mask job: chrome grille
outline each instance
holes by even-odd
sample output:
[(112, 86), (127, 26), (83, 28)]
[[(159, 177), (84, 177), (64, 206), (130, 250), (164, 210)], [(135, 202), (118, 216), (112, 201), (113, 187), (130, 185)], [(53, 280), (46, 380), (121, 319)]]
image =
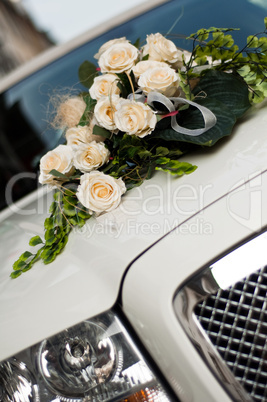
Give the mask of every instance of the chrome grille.
[(257, 271), (225, 290), (220, 289), (217, 293), (210, 295), (203, 301), (197, 304), (194, 311), (200, 323), (216, 348), (236, 378), (243, 386), (255, 401), (267, 401), (267, 313), (266, 309), (267, 299), (267, 265), (265, 267)]

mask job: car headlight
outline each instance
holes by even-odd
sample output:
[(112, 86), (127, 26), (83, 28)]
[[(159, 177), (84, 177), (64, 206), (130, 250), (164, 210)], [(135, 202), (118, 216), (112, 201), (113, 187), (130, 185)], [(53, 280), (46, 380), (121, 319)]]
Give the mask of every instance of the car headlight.
[(12, 401), (16, 402), (63, 401), (69, 402), (88, 401), (154, 401), (163, 402), (170, 400), (160, 383), (143, 358), (116, 314), (110, 311), (94, 318), (83, 322), (65, 330), (21, 352), (17, 355), (0, 363), (0, 400), (5, 402)]

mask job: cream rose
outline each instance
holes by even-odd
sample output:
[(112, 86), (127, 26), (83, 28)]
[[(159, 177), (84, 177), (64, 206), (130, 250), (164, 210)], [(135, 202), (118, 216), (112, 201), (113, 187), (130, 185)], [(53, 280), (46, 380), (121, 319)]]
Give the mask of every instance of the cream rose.
[(158, 67), (168, 67), (168, 64), (164, 62), (161, 62), (153, 60), (145, 60), (138, 62), (132, 69), (132, 70), (136, 78), (139, 78), (141, 74), (142, 74), (146, 71), (151, 68)]
[(74, 166), (82, 172), (85, 173), (89, 172), (102, 166), (108, 161), (110, 154), (109, 150), (105, 146), (103, 142), (96, 143), (98, 142), (93, 141), (89, 144), (82, 144), (78, 146), (75, 150), (74, 157)]
[(124, 194), (126, 190), (124, 182), (120, 179), (116, 179), (111, 176), (106, 175), (102, 172), (92, 171), (81, 176), (80, 183), (78, 187), (76, 195), (81, 204), (87, 208), (88, 208), (90, 213), (94, 213), (98, 215), (103, 212), (108, 212), (114, 210), (120, 203), (122, 194)]
[(74, 127), (67, 130), (65, 135), (67, 141), (67, 145), (71, 146), (74, 148), (84, 143), (87, 144), (91, 142), (92, 140), (92, 131), (91, 127), (85, 126), (77, 126), (79, 127)]
[(122, 99), (117, 106), (117, 111), (115, 112), (114, 119), (116, 126), (123, 132), (125, 132), (130, 135), (135, 135), (142, 138), (151, 133), (154, 129), (156, 125), (157, 121), (156, 116), (150, 107), (140, 102), (136, 102), (131, 100), (126, 99)]
[(119, 96), (115, 95), (114, 95), (110, 97), (102, 97), (97, 103), (94, 110), (94, 115), (97, 122), (100, 126), (105, 128), (108, 130), (113, 131), (117, 129), (117, 128), (114, 121), (114, 114), (116, 110), (117, 104), (118, 104), (120, 100)]
[(149, 69), (143, 73), (140, 77), (138, 81), (138, 85), (146, 94), (152, 91), (156, 91), (161, 93), (168, 97), (175, 95), (179, 86), (179, 78), (177, 73), (172, 68), (168, 67), (154, 67), (156, 68)]
[(125, 38), (127, 37), (121, 37), (121, 38), (110, 40), (103, 44), (100, 48), (97, 54), (94, 55), (94, 59), (95, 58), (98, 60), (103, 53), (111, 46), (115, 44), (122, 43), (129, 43), (129, 41)]
[(117, 75), (111, 74), (103, 74), (103, 75), (96, 77), (93, 84), (89, 90), (90, 96), (94, 99), (98, 100), (102, 97), (104, 96), (119, 95), (120, 91), (118, 87), (116, 82), (118, 79)]
[(68, 176), (72, 174), (74, 170), (73, 161), (73, 151), (71, 147), (67, 145), (60, 145), (54, 149), (55, 150), (50, 151), (41, 158), (40, 163), (40, 171), (39, 182), (42, 184), (53, 184), (53, 180), (56, 178), (58, 181), (58, 178), (49, 173), (52, 170), (56, 170), (61, 173)]
[(120, 73), (131, 70), (136, 61), (138, 57), (138, 51), (136, 47), (127, 42), (125, 43), (121, 43), (115, 44), (110, 47), (103, 53), (101, 55), (99, 59), (99, 66), (102, 73)]
[(182, 60), (182, 52), (177, 49), (175, 45), (172, 41), (167, 39), (159, 33), (155, 34), (147, 35), (147, 43), (143, 49), (143, 54), (146, 55), (148, 54), (150, 60), (162, 61), (167, 62), (172, 64), (178, 62), (178, 60)]

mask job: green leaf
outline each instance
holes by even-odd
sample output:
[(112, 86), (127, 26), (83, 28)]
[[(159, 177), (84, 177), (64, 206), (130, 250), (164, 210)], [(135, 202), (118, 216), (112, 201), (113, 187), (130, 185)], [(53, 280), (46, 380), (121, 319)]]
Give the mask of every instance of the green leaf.
[(127, 190), (128, 191), (136, 187), (138, 187), (143, 184), (144, 180), (134, 181), (129, 180), (126, 182), (126, 186)]
[(109, 130), (107, 130), (104, 128), (97, 125), (94, 125), (93, 130), (93, 134), (96, 135), (101, 136), (105, 138), (109, 138), (113, 135), (112, 134)]
[(146, 180), (150, 180), (152, 177), (154, 173), (155, 169), (154, 163), (153, 166), (151, 163), (148, 167), (147, 175)]
[(56, 252), (57, 254), (61, 253), (61, 252), (64, 248), (68, 241), (68, 236), (66, 235), (64, 235), (61, 240), (58, 244)]
[(50, 174), (61, 179), (64, 179), (69, 180), (69, 177), (64, 174), (63, 174), (55, 169), (53, 169), (48, 173)]
[(37, 235), (37, 236), (32, 237), (29, 242), (30, 247), (31, 246), (35, 246), (39, 244), (42, 244), (43, 242), (41, 238), (39, 238), (41, 237)]
[(206, 65), (207, 63), (207, 56), (203, 56), (199, 57), (196, 57), (194, 61), (195, 61), (195, 64), (196, 62), (198, 66)]
[(42, 256), (43, 263), (47, 265), (48, 264), (54, 261), (57, 255), (57, 254), (54, 249), (53, 251), (48, 252), (48, 251), (43, 255)]
[(70, 189), (69, 190), (68, 188), (64, 190), (64, 195), (66, 196), (75, 197), (76, 193), (77, 192)]
[[(214, 45), (216, 41), (216, 46), (218, 47), (222, 47), (224, 44), (224, 33), (219, 31), (217, 31), (212, 34), (212, 35), (214, 43)], [(207, 37), (206, 40), (208, 37), (207, 35)]]
[(142, 61), (150, 60), (149, 59), (149, 54), (146, 55), (142, 57)]
[(253, 92), (252, 97), (254, 103), (261, 103), (265, 98), (265, 97), (262, 91), (258, 90), (253, 88)]
[(20, 260), (23, 261), (27, 261), (28, 258), (33, 256), (33, 254), (31, 252), (27, 251), (26, 251), (20, 256)]
[(13, 271), (10, 275), (11, 278), (14, 279), (18, 277), (22, 274), (22, 271), (20, 270), (16, 271)]
[(33, 257), (35, 255), (28, 251), (24, 251), (26, 252), (22, 253), (20, 257), (14, 262), (13, 267), (14, 270), (19, 270), (24, 267), (27, 263), (28, 259)]
[(259, 40), (257, 36), (253, 35), (252, 35), (248, 37), (247, 40), (247, 47), (252, 48), (257, 48), (258, 46)]
[(97, 71), (97, 67), (92, 63), (88, 61), (84, 61), (79, 68), (78, 75), (79, 75), (79, 79), (82, 85), (84, 85), (86, 88), (90, 88), (92, 85), (95, 77), (99, 75)]
[(50, 239), (48, 238), (54, 237), (55, 229), (51, 228), (53, 229), (46, 230), (45, 235), (45, 240)]
[[(236, 122), (236, 117), (226, 105), (219, 101), (212, 99), (203, 99), (198, 101), (198, 103), (210, 109), (217, 117), (217, 122), (215, 126), (201, 135), (195, 136), (186, 135), (179, 133), (172, 129), (160, 130), (155, 130), (153, 134), (154, 137), (163, 139), (167, 141), (178, 141), (191, 143), (204, 146), (212, 146), (222, 137), (230, 135)], [(190, 109), (187, 111), (183, 112), (183, 123), (181, 126), (192, 129), (203, 127), (203, 119), (200, 113), (197, 109)]]
[(122, 73), (116, 74), (118, 77), (120, 81), (117, 85), (119, 88), (121, 92), (122, 97), (127, 98), (128, 95), (133, 92), (132, 88), (132, 84), (134, 87), (135, 83), (135, 78), (133, 73), (131, 70), (130, 75), (130, 79), (129, 77), (126, 73)]
[(193, 92), (196, 96), (195, 101), (198, 102), (197, 95), (201, 93), (206, 95), (206, 99), (214, 99), (219, 101), (223, 103), (230, 108), (231, 111), (235, 116), (237, 118), (241, 117), (251, 106), (248, 95), (248, 88), (246, 84), (243, 80), (238, 78), (232, 74), (227, 73), (214, 70), (207, 70), (205, 74), (201, 79), (199, 83)]
[(77, 212), (77, 214), (69, 219), (71, 225), (76, 226), (82, 227), (85, 223), (85, 219), (83, 219)]
[(267, 17), (265, 17), (264, 20), (265, 27), (267, 30)]
[(183, 155), (184, 152), (179, 149), (174, 149), (176, 150), (170, 150), (169, 152), (169, 156), (170, 158), (175, 157), (173, 156), (180, 157), (182, 155)]
[(156, 150), (156, 156), (165, 156), (169, 154), (169, 149), (165, 147), (159, 146), (161, 147), (157, 147)]
[[(60, 191), (55, 191), (53, 195), (54, 200), (57, 202), (59, 202), (61, 200), (62, 194)], [(57, 203), (56, 206), (57, 208)]]
[(16, 270), (24, 268), (27, 264), (25, 261), (19, 260), (18, 260), (16, 264), (16, 266), (14, 263), (13, 269)]
[(62, 227), (61, 226), (63, 225), (64, 221), (64, 217), (63, 217), (61, 212), (60, 212), (54, 215), (54, 226)]
[(47, 260), (50, 256), (55, 254), (54, 250), (52, 250), (54, 249), (47, 246), (42, 250), (41, 256), (40, 254), (41, 259), (45, 262), (45, 260)]
[(258, 86), (261, 90), (266, 98), (267, 96), (267, 82), (265, 81), (266, 82), (261, 82)]
[(73, 216), (76, 215), (76, 207), (70, 204), (66, 203), (65, 202), (63, 206), (63, 210), (65, 214), (65, 215), (69, 216)]
[[(267, 50), (267, 38), (265, 37), (260, 37), (258, 43), (258, 44), (260, 48), (261, 52), (265, 53)], [(265, 56), (266, 58), (266, 55)]]
[(181, 176), (185, 174), (189, 174), (193, 172), (197, 169), (197, 166), (191, 164), (191, 163), (186, 162), (182, 162), (175, 160), (171, 160), (173, 161), (170, 161), (164, 166), (163, 167), (159, 166), (156, 167), (156, 170), (158, 170), (166, 172), (176, 176)]
[(46, 218), (44, 222), (44, 228), (47, 229), (52, 229), (54, 226), (54, 219), (51, 217), (47, 218)]
[(138, 49), (139, 49), (141, 45), (140, 46), (141, 42), (141, 39), (139, 38), (137, 38), (135, 42), (133, 43), (133, 47), (134, 46)]
[(170, 160), (170, 158), (162, 157), (157, 159), (156, 158), (155, 163), (158, 164), (163, 165), (167, 164)]
[(78, 201), (77, 196), (76, 198), (76, 194), (70, 196), (69, 195), (67, 196), (68, 195), (65, 196), (64, 194), (63, 199), (63, 204), (71, 205), (71, 206), (75, 207), (77, 205)]
[(31, 264), (27, 264), (22, 270), (22, 272), (26, 272), (31, 269), (32, 265)]
[[(68, 175), (63, 174), (55, 169), (53, 169), (48, 173), (60, 179), (62, 179), (66, 181), (74, 180), (80, 177), (80, 174), (76, 174), (71, 176), (66, 176)], [(57, 192), (56, 194), (55, 192), (54, 198), (57, 200), (55, 201), (59, 201), (61, 197), (61, 192)], [(59, 194), (59, 196), (56, 195)]]
[(244, 65), (236, 71), (243, 77), (246, 77), (250, 72), (251, 71), (250, 66), (246, 64), (247, 65)]
[(49, 246), (53, 244), (53, 243), (57, 241), (57, 238), (55, 234), (55, 230), (54, 229), (50, 229), (45, 232), (45, 245)]
[(146, 159), (150, 157), (152, 156), (150, 155), (152, 155), (150, 151), (146, 150), (142, 150), (138, 152), (138, 156), (142, 159)]
[(93, 115), (93, 111), (97, 101), (91, 98), (90, 94), (88, 92), (83, 98), (86, 105), (86, 107), (82, 116), (78, 124), (80, 126), (84, 126), (89, 125), (90, 122)]
[(57, 203), (54, 201), (53, 201), (50, 206), (49, 210), (50, 214), (54, 214), (56, 210), (57, 206)]
[(139, 146), (131, 146), (127, 148), (127, 154), (129, 157), (130, 158), (134, 158), (135, 155), (143, 149)]
[(88, 211), (80, 210), (78, 212), (78, 216), (83, 219), (85, 220), (90, 219), (92, 215), (91, 214), (90, 215)]
[(209, 36), (210, 35), (206, 32), (208, 31), (204, 29), (200, 29), (200, 31), (199, 29), (197, 33), (198, 35), (198, 40), (202, 42), (203, 41), (207, 40)]
[(118, 168), (117, 168), (115, 172), (112, 173), (114, 173), (114, 177), (118, 177), (120, 174), (124, 172), (124, 170), (128, 168), (128, 166), (126, 162), (125, 164), (123, 164)]

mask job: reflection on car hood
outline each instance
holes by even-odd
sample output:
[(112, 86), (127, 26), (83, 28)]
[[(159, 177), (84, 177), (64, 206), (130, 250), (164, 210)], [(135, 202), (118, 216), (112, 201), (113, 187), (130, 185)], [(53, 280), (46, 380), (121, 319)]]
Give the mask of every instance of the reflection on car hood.
[[(0, 273), (0, 338), (1, 342), (0, 361), (26, 347), (65, 328), (108, 309), (115, 303), (123, 275), (128, 265), (147, 248), (165, 234), (193, 215), (254, 176), (267, 169), (266, 156), (267, 148), (266, 125), (267, 121), (266, 106), (261, 106), (256, 113), (249, 112), (240, 124), (236, 127), (232, 136), (210, 149), (206, 149), (201, 152), (188, 155), (186, 160), (199, 166), (193, 174), (177, 179), (160, 172), (152, 179), (141, 186), (132, 190), (124, 197), (121, 205), (116, 211), (88, 221), (85, 227), (71, 234), (65, 250), (52, 264), (46, 266), (40, 263), (36, 264), (31, 271), (14, 280), (9, 278), (13, 263), (22, 252), (29, 249), (27, 245), (30, 237), (36, 234), (43, 235), (43, 222), (47, 213), (52, 196), (50, 192), (39, 198), (34, 194), (24, 201), (24, 209), (17, 213), (4, 212), (0, 230), (0, 242), (2, 262)], [(194, 227), (187, 226), (188, 232), (212, 234), (212, 223), (200, 219)]]

